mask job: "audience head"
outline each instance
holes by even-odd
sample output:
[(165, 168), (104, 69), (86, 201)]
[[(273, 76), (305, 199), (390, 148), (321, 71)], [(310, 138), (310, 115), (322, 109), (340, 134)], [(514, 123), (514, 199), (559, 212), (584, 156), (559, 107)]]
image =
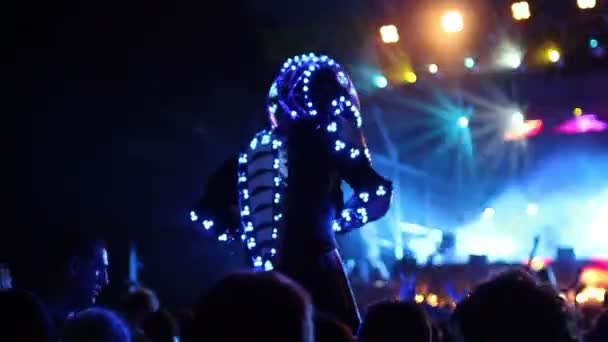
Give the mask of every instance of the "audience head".
[(145, 319), (143, 323), (143, 329), (146, 336), (151, 342), (174, 342), (180, 335), (177, 322), (171, 314), (165, 310), (161, 310), (149, 314)]
[(577, 341), (572, 326), (573, 322), (570, 317), (564, 302), (555, 291), (548, 287), (539, 285), (528, 273), (519, 270), (499, 274), (493, 279), (477, 287), (472, 294), (458, 305), (454, 314), (456, 333), (466, 342), (473, 342), (492, 341), (496, 342), (517, 341), (525, 342), (530, 341), (562, 342)]
[(312, 341), (312, 307), (309, 297), (298, 285), (279, 273), (238, 273), (227, 276), (208, 292), (200, 303), (195, 316), (194, 333), (197, 341), (218, 340), (235, 341), (239, 340), (282, 341)]
[(125, 322), (121, 319), (119, 315), (110, 310), (101, 308), (90, 308), (79, 313), (67, 320), (62, 332), (61, 337), (61, 342), (80, 342), (84, 341), (91, 342), (131, 342), (131, 336), (128, 328)]
[(335, 319), (327, 315), (320, 313), (315, 313), (314, 322), (314, 342), (351, 342), (355, 340), (349, 327)]
[(156, 295), (151, 289), (141, 287), (143, 288), (138, 288), (128, 294), (124, 301), (124, 308), (125, 314), (130, 324), (137, 328), (141, 328), (140, 326), (146, 317), (150, 314), (157, 311), (159, 308), (159, 301)]
[(0, 332), (2, 339), (7, 341), (42, 342), (51, 341), (52, 332), (52, 326), (50, 318), (43, 305), (36, 297), (29, 293), (23, 291), (11, 289), (0, 289)]
[(359, 342), (377, 342), (403, 340), (415, 342), (430, 342), (432, 337), (431, 323), (424, 309), (415, 303), (396, 301), (385, 301), (371, 305), (368, 309), (359, 332)]
[(608, 310), (606, 310), (597, 319), (593, 328), (589, 333), (584, 341), (591, 342), (603, 342), (608, 341)]
[(104, 244), (101, 240), (79, 233), (69, 233), (62, 236), (52, 247), (50, 258), (50, 270), (52, 278), (52, 284), (49, 295), (53, 297), (60, 297), (64, 305), (78, 309), (86, 308), (94, 304), (98, 295), (109, 282), (108, 273), (108, 254)]

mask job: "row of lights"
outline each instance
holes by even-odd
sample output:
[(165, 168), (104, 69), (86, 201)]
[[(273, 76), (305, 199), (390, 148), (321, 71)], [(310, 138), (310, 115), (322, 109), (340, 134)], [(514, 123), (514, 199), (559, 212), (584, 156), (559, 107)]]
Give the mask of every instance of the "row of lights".
[[(464, 28), (464, 19), (462, 13), (457, 10), (448, 10), (442, 14), (440, 22), (443, 30), (447, 33), (454, 33), (461, 32)], [(526, 1), (519, 1), (511, 4), (511, 10), (513, 18), (518, 21), (530, 19), (531, 17), (531, 11), (529, 3)], [(399, 34), (396, 25), (385, 25), (380, 28), (380, 32), (383, 42), (389, 44), (399, 42)], [(577, 4), (580, 9), (593, 9), (596, 5), (596, 0), (577, 0)]]
[[(518, 1), (511, 4), (511, 10), (513, 18), (517, 21), (528, 20), (531, 16), (531, 11), (529, 3), (526, 1)], [(591, 9), (595, 8), (596, 4), (596, 0), (577, 0), (577, 5), (581, 10)]]
[[(534, 203), (529, 203), (526, 208), (526, 212), (528, 216), (535, 216), (539, 214), (540, 208), (538, 204)], [(488, 220), (492, 219), (495, 215), (497, 211), (493, 208), (489, 207), (483, 211), (482, 216), (483, 219)]]

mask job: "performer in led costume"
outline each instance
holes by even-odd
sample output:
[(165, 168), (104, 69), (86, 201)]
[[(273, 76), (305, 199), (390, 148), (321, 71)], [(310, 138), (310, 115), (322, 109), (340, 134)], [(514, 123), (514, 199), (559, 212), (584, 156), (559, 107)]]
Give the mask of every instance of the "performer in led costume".
[[(245, 243), (249, 263), (255, 269), (268, 271), (276, 269), (294, 279), (310, 292), (317, 309), (333, 315), (348, 324), (355, 332), (359, 324), (359, 316), (337, 248), (334, 234), (347, 232), (382, 217), (389, 208), (392, 191), (392, 183), (378, 174), (371, 166), (371, 157), (361, 130), (362, 121), (358, 96), (352, 82), (340, 65), (327, 56), (318, 56), (312, 54), (293, 57), (285, 62), (268, 95), (267, 110), (271, 127), (256, 134), (245, 152), (240, 154), (237, 161), (229, 161), (213, 176), (204, 196), (191, 213), (192, 221), (200, 223), (203, 231), (221, 241), (241, 240)], [(354, 195), (344, 203), (341, 187), (342, 179), (354, 189)]]

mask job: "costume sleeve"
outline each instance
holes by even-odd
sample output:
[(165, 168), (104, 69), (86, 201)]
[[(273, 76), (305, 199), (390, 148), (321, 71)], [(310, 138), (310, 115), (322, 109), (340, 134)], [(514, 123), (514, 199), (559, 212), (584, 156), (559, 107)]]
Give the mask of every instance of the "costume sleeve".
[(349, 184), (354, 191), (353, 195), (345, 204), (338, 218), (334, 221), (333, 226), (334, 231), (343, 233), (361, 227), (367, 223), (378, 219), (385, 215), (389, 208), (392, 195), (392, 182), (378, 174), (373, 168), (371, 162), (371, 155), (365, 143), (365, 139), (360, 129), (348, 121), (336, 117), (335, 121), (330, 122), (327, 128), (330, 143), (332, 148), (340, 177)]
[(190, 215), (191, 221), (197, 225), (206, 237), (228, 242), (235, 240), (240, 236), (241, 225), (238, 204), (238, 194), (236, 177), (237, 173), (238, 158), (235, 156), (227, 160), (213, 173), (208, 182), (203, 195), (197, 202), (191, 210)]

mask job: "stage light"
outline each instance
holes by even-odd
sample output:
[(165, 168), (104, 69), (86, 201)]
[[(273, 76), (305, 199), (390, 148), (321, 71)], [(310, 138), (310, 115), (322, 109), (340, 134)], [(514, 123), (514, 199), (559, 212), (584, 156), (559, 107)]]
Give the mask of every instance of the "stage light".
[(604, 131), (608, 129), (608, 123), (605, 122), (598, 119), (595, 114), (584, 114), (571, 119), (560, 125), (556, 129), (556, 131), (561, 133), (568, 134), (578, 134), (592, 132), (599, 132)]
[(464, 60), (464, 64), (466, 68), (470, 69), (474, 68), (476, 63), (475, 64), (475, 59), (471, 57), (466, 57)]
[(444, 31), (448, 33), (454, 33), (462, 31), (464, 26), (464, 22), (462, 14), (456, 10), (452, 10), (447, 12), (442, 15), (441, 20), (442, 26)]
[(577, 4), (580, 9), (591, 9), (595, 7), (596, 5), (596, 0), (577, 0)]
[(438, 70), (438, 65), (436, 64), (430, 64), (429, 66), (428, 64), (428, 69), (429, 73), (434, 74), (436, 74), (437, 73), (439, 69)]
[(530, 261), (530, 265), (531, 269), (537, 272), (545, 268), (546, 268), (547, 264), (546, 260), (543, 258), (539, 257), (535, 257)]
[(588, 302), (603, 303), (606, 295), (606, 289), (602, 288), (589, 287), (585, 287), (583, 290), (576, 295), (576, 302), (580, 304), (584, 304)]
[(416, 294), (414, 298), (415, 302), (419, 304), (423, 302), (425, 298), (423, 294)]
[(438, 297), (436, 294), (432, 294), (432, 293), (428, 295), (426, 299), (427, 299), (427, 304), (431, 306), (432, 307), (437, 307), (439, 303), (438, 302)]
[(510, 50), (505, 52), (502, 56), (499, 61), (499, 64), (506, 67), (514, 69), (516, 69), (521, 65), (522, 61), (522, 54), (518, 51), (514, 50)]
[(550, 63), (556, 63), (560, 60), (561, 56), (561, 55), (558, 49), (554, 48), (551, 48), (547, 50), (547, 57)]
[(599, 45), (599, 41), (596, 39), (592, 38), (589, 40), (589, 44), (590, 48), (594, 49), (598, 47)]
[(482, 215), (482, 218), (488, 220), (493, 218), (495, 214), (495, 209), (490, 207), (487, 208), (486, 207)]
[(379, 88), (386, 88), (388, 84), (388, 81), (386, 77), (382, 75), (378, 75), (380, 76), (376, 76), (374, 80), (375, 86)]
[(469, 119), (466, 117), (460, 117), (458, 120), (458, 126), (461, 128), (467, 128), (469, 124)]
[(524, 120), (522, 124), (511, 125), (507, 130), (504, 135), (504, 141), (512, 141), (519, 140), (531, 137), (539, 134), (543, 128), (543, 124), (542, 120)]
[(577, 116), (581, 116), (583, 112), (582, 108), (578, 107), (576, 107), (573, 112), (574, 115)]
[(512, 14), (514, 19), (518, 21), (523, 20), (529, 19), (531, 15), (529, 4), (527, 1), (519, 1), (521, 2), (516, 2), (511, 5)]
[(410, 71), (407, 71), (404, 78), (407, 83), (415, 83), (417, 80), (417, 76), (414, 72)]
[(511, 123), (514, 125), (521, 125), (524, 123), (525, 119), (524, 114), (520, 112), (516, 112), (512, 114), (511, 119)]
[(379, 31), (381, 36), (382, 41), (387, 44), (395, 43), (399, 41), (399, 35), (397, 27), (394, 25), (386, 25), (381, 27)]
[(535, 216), (537, 215), (539, 211), (539, 207), (538, 204), (534, 203), (529, 203), (526, 209), (526, 213), (530, 216)]

